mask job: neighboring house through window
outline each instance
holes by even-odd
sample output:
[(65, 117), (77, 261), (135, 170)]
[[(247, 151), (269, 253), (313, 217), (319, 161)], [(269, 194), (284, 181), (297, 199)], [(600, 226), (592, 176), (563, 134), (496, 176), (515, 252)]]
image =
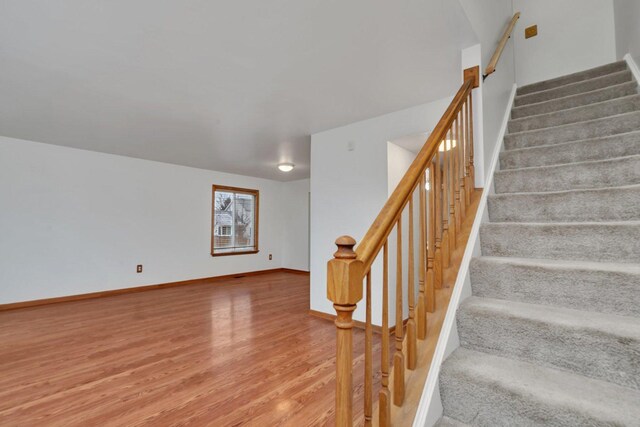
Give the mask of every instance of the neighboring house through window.
[(255, 190), (213, 185), (213, 217), (211, 254), (215, 256), (254, 253), (258, 253), (258, 221), (259, 191)]

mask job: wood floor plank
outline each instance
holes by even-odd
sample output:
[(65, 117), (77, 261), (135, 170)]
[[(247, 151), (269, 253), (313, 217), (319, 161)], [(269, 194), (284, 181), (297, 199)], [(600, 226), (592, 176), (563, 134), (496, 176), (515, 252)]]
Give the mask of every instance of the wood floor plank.
[[(300, 274), (277, 272), (209, 283), (205, 280), (193, 285), (0, 312), (0, 425), (21, 426), (147, 426), (152, 425), (273, 426), (333, 425), (335, 374), (335, 326), (330, 322), (309, 316), (309, 277)], [(364, 331), (354, 330), (354, 408), (358, 417), (362, 416), (362, 396)], [(374, 352), (379, 350), (380, 343), (377, 335), (374, 340)], [(373, 392), (376, 396), (380, 378), (376, 376)]]

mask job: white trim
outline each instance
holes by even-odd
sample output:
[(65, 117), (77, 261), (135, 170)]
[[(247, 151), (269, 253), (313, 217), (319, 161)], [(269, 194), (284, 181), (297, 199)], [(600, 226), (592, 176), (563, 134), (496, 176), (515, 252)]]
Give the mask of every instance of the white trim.
[[(442, 414), (442, 407), (439, 396), (438, 381), (441, 366), (444, 360), (449, 342), (455, 327), (456, 318), (456, 312), (461, 301), (465, 283), (468, 279), (469, 266), (471, 259), (474, 255), (474, 251), (479, 244), (479, 233), (487, 204), (488, 196), (492, 191), (494, 173), (498, 166), (501, 145), (505, 136), (510, 115), (516, 93), (517, 86), (514, 82), (501, 127), (495, 146), (490, 167), (485, 176), (485, 185), (463, 257), (453, 292), (436, 347), (427, 378), (412, 427), (430, 427)], [(432, 408), (432, 404), (437, 404)], [(427, 424), (430, 420), (431, 424)]]
[(634, 60), (630, 53), (627, 53), (624, 57), (623, 59), (625, 60), (637, 83), (640, 84), (640, 67)]

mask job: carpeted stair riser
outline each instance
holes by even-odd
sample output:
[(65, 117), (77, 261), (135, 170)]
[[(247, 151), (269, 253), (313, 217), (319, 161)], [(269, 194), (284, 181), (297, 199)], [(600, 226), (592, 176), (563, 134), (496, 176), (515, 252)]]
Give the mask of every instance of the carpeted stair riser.
[(488, 201), (489, 216), (491, 221), (498, 222), (534, 222), (538, 223), (565, 222), (614, 221), (633, 221), (640, 220), (640, 185), (635, 186), (610, 188), (538, 193), (513, 193), (490, 195)]
[(460, 345), (465, 348), (505, 357), (513, 358), (550, 367), (568, 370), (591, 378), (603, 380), (638, 390), (640, 386), (640, 364), (636, 362), (640, 356), (640, 320), (634, 318), (509, 301), (475, 297), (469, 297), (461, 304), (457, 316)]
[(584, 81), (570, 84), (556, 88), (525, 95), (516, 96), (514, 100), (514, 106), (518, 107), (520, 106), (548, 101), (554, 99), (591, 91), (627, 82), (632, 80), (632, 73), (627, 70), (616, 73), (614, 73)]
[(601, 262), (614, 262), (637, 263), (640, 258), (640, 222), (623, 222), (603, 223), (557, 223), (553, 224), (535, 223), (486, 223), (481, 226), (480, 235), (483, 256), (494, 256), (528, 258), (578, 260)]
[(470, 268), (472, 290), (474, 296), (561, 307), (626, 316), (640, 317), (640, 306), (638, 299), (638, 289), (640, 289), (640, 267), (629, 264), (604, 263), (510, 258), (480, 257), (472, 260)]
[(612, 116), (640, 110), (640, 95), (632, 95), (630, 96), (571, 109), (519, 119), (511, 120), (508, 125), (509, 132), (512, 133), (547, 128)]
[(640, 392), (613, 384), (584, 377), (570, 372), (538, 366), (533, 364), (459, 348), (443, 364), (440, 379), (440, 391), (445, 415), (461, 422), (476, 426), (504, 427), (523, 426), (637, 426), (640, 418)]
[(576, 123), (550, 128), (519, 133), (509, 134), (505, 136), (504, 144), (505, 150), (509, 150), (536, 146), (557, 144), (567, 142), (597, 138), (636, 131), (640, 128), (640, 112), (633, 112), (620, 115), (583, 122)]
[(640, 131), (602, 138), (576, 141), (567, 143), (504, 151), (500, 153), (500, 165), (503, 170), (531, 167), (546, 166), (578, 162), (604, 160), (610, 158), (622, 157), (640, 154)]
[(589, 70), (568, 75), (528, 85), (518, 88), (517, 95), (523, 95), (555, 88), (561, 86), (595, 78), (614, 73), (627, 70), (628, 68), (625, 61), (618, 61), (618, 62), (606, 65)]
[(513, 108), (511, 114), (511, 119), (518, 119), (534, 115), (547, 114), (556, 111), (564, 110), (601, 102), (627, 96), (638, 94), (638, 89), (637, 84), (633, 81), (589, 92), (556, 99), (549, 101)]
[(538, 192), (610, 187), (640, 184), (640, 155), (621, 158), (547, 166), (496, 171), (494, 178), (496, 193)]

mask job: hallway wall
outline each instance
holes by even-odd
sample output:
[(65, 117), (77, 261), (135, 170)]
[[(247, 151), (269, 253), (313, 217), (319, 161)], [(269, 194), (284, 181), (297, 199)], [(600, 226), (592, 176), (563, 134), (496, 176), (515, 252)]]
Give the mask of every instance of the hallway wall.
[[(515, 79), (514, 50), (514, 42), (508, 41), (495, 72), (485, 80), (481, 82), (481, 88), (474, 90), (475, 100), (481, 99), (482, 103), (479, 109), (474, 103), (474, 112), (478, 117), (475, 123), (482, 133), (483, 152), (477, 157), (476, 162), (482, 161), (482, 177), (486, 178), (483, 173), (489, 169), (493, 153), (498, 145), (497, 141), (505, 111)], [(476, 46), (470, 46), (463, 51), (463, 57), (477, 64), (479, 56), (481, 72), (485, 70), (505, 29), (513, 16), (511, 0), (491, 0), (480, 2), (476, 0), (459, 0), (475, 33), (479, 44), (479, 55)], [(477, 185), (481, 187), (481, 182), (477, 180)]]
[[(613, 0), (513, 0), (513, 11), (521, 11), (521, 17), (513, 37), (515, 42), (515, 57), (516, 81), (520, 86), (577, 72), (615, 61), (616, 56)], [(524, 38), (524, 29), (533, 24), (538, 24), (538, 36), (528, 39)]]
[(640, 66), (640, 2), (637, 0), (614, 0), (615, 31), (616, 37), (616, 44), (617, 58), (622, 59), (628, 53), (630, 53), (635, 62)]

